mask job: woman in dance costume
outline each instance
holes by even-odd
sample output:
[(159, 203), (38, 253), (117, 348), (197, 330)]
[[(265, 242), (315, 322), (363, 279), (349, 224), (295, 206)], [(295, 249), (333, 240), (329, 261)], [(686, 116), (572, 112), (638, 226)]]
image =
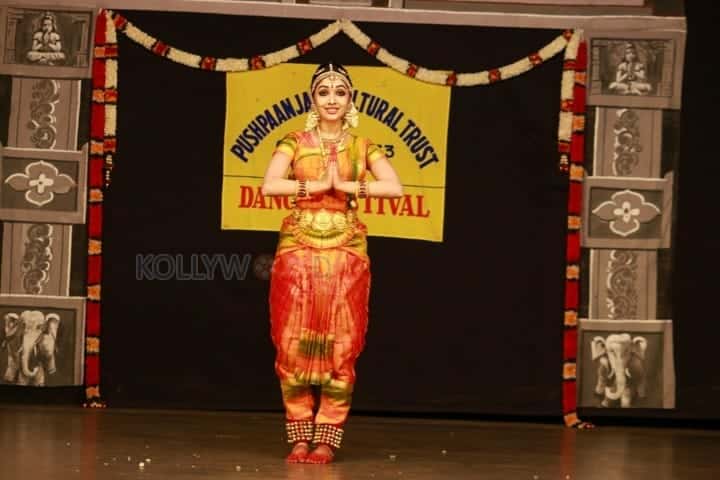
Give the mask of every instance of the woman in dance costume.
[[(313, 105), (304, 130), (290, 133), (278, 142), (265, 176), (262, 191), (264, 195), (290, 195), (295, 197), (295, 209), (282, 223), (271, 277), (270, 294), (271, 336), (277, 351), (275, 367), (280, 383), (285, 410), (288, 440), (293, 446), (287, 460), (292, 463), (330, 463), (341, 443), (355, 381), (355, 363), (363, 348), (367, 326), (370, 277), (366, 227), (357, 217), (358, 199), (372, 197), (402, 197), (402, 187), (395, 171), (378, 145), (347, 131), (357, 126), (358, 113), (352, 101), (353, 86), (347, 70), (334, 62), (318, 67), (311, 79), (310, 89)], [(313, 393), (313, 386), (319, 394), (318, 403)], [(368, 172), (372, 173), (374, 181), (367, 181)]]

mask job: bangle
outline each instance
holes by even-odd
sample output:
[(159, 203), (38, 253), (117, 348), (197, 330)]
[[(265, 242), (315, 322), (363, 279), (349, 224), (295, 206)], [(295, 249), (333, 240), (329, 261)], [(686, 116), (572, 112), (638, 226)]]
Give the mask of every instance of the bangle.
[(295, 196), (299, 198), (306, 198), (310, 196), (307, 187), (307, 181), (305, 180), (296, 180), (296, 191)]
[(367, 198), (369, 195), (368, 187), (368, 183), (367, 180), (362, 180), (358, 182), (357, 195), (358, 198)]

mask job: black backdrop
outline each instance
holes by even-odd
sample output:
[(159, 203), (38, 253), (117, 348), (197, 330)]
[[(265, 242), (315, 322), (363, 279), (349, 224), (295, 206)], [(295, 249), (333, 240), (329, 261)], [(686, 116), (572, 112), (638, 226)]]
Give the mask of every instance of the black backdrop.
[[(489, 87), (456, 89), (452, 93), (447, 174), (445, 243), (438, 243), (372, 237), (370, 243), (373, 278), (367, 348), (359, 362), (355, 406), (359, 410), (417, 412), (423, 411), (558, 414), (560, 409), (561, 336), (566, 210), (566, 180), (558, 174), (556, 149), (561, 61), (559, 56), (533, 73)], [(269, 334), (267, 299), (269, 283), (250, 274), (244, 281), (138, 281), (135, 277), (135, 255), (151, 253), (272, 254), (277, 233), (219, 230), (225, 100), (225, 75), (189, 69), (153, 55), (120, 36), (118, 133), (119, 150), (113, 183), (106, 197), (103, 296), (103, 392), (112, 405), (151, 405), (246, 409), (281, 408)], [(469, 71), (505, 64), (545, 45), (561, 32), (377, 24), (360, 26), (399, 55), (431, 67)], [(126, 12), (130, 21), (168, 43), (193, 52), (223, 56), (246, 56), (283, 47), (322, 28), (328, 22), (202, 15)], [(301, 60), (313, 63), (336, 59), (347, 65), (380, 65), (342, 35)]]
[[(105, 299), (103, 341), (103, 392), (113, 406), (178, 406), (192, 408), (275, 409), (280, 406), (271, 367), (272, 353), (267, 334), (265, 298), (268, 284), (252, 279), (242, 283), (152, 284), (132, 280), (135, 252), (271, 253), (275, 239), (270, 233), (217, 231), (222, 119), (207, 101), (223, 88), (221, 76), (165, 63), (121, 38), (122, 56), (133, 61), (121, 72), (121, 155), (113, 187), (107, 194)], [(476, 209), (484, 189), (499, 185), (507, 153), (523, 147), (522, 142), (503, 143), (511, 107), (519, 111), (512, 122), (522, 122), (523, 134), (544, 145), (546, 160), (517, 164), (543, 168), (542, 181), (524, 193), (545, 201), (556, 223), (515, 236), (496, 228), (498, 247), (546, 229), (547, 255), (560, 258), (557, 212), (563, 206), (564, 188), (552, 171), (554, 120), (505, 93), (509, 88), (520, 94), (544, 77), (548, 93), (538, 98), (553, 102), (559, 65), (551, 64), (516, 80), (490, 87), (482, 105), (475, 88), (472, 103), (462, 97), (464, 88), (453, 91), (453, 108), (472, 112), (470, 119), (452, 126), (450, 152), (460, 151), (460, 159), (448, 166), (447, 241), (444, 247), (420, 242), (371, 238), (374, 278), (369, 346), (360, 360), (355, 410), (459, 412), (538, 414), (559, 414), (559, 284), (553, 280), (533, 287), (548, 290), (538, 314), (523, 319), (508, 310), (499, 319), (480, 309), (506, 285), (515, 285), (525, 296), (506, 303), (512, 308), (527, 300), (530, 268), (514, 273), (483, 268), (468, 274), (468, 268), (485, 260), (498, 265), (499, 250), (471, 254), (471, 260), (457, 252), (465, 237), (477, 230), (458, 219), (465, 215), (478, 218), (493, 214)], [(676, 419), (720, 419), (720, 361), (714, 352), (720, 330), (713, 309), (720, 252), (712, 217), (717, 201), (711, 196), (720, 173), (716, 155), (714, 107), (720, 100), (717, 88), (710, 80), (720, 73), (711, 54), (720, 6), (707, 1), (687, 4), (688, 33), (682, 111), (669, 117), (680, 121), (678, 195), (672, 290), (663, 289), (675, 322), (677, 389), (676, 411), (580, 411), (587, 416), (625, 416), (616, 420), (627, 423), (630, 415), (654, 422)], [(475, 70), (504, 62), (553, 36), (548, 32), (531, 35), (516, 30), (402, 26), (398, 32), (390, 26), (361, 25), (393, 50), (429, 66)], [(263, 32), (257, 40), (237, 27), (241, 19), (224, 22), (218, 16), (194, 25), (195, 16), (127, 12), (128, 16), (150, 32), (195, 52), (240, 56), (276, 49), (315, 30), (326, 22), (290, 22), (262, 20), (256, 29)], [(2, 386), (0, 401), (80, 404), (84, 395), (83, 389), (30, 389)], [(368, 57), (340, 36), (304, 60), (316, 62), (333, 55), (349, 64), (366, 64)], [(462, 311), (450, 300), (439, 314), (426, 309), (428, 302), (456, 298), (471, 291), (474, 309)], [(455, 138), (469, 135), (474, 142), (472, 150), (456, 150)], [(443, 42), (463, 52), (443, 62)], [(483, 165), (484, 176), (468, 190), (468, 177)], [(183, 181), (171, 194), (159, 175)], [(200, 131), (214, 130), (207, 146), (200, 145)], [(466, 351), (472, 352), (466, 368), (457, 360)], [(447, 358), (432, 373), (430, 358)], [(0, 127), (7, 136), (7, 112), (2, 112)], [(177, 102), (191, 102), (179, 118)], [(418, 331), (425, 334), (425, 342), (413, 347)], [(3, 77), (0, 90), (8, 92), (9, 77)], [(443, 247), (450, 258), (433, 259)], [(544, 119), (540, 122), (525, 115), (535, 112)], [(451, 283), (461, 293), (446, 295)], [(426, 348), (430, 331), (437, 342)], [(406, 309), (418, 300), (423, 308)], [(504, 101), (509, 109), (497, 116)], [(174, 224), (185, 223), (179, 234)], [(501, 206), (494, 213), (512, 211)]]

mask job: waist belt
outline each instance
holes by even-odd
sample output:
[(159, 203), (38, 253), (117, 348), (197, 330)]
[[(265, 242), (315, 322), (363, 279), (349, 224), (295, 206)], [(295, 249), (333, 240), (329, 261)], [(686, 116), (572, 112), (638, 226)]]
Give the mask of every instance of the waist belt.
[(294, 236), (298, 242), (316, 248), (331, 248), (341, 246), (348, 242), (355, 234), (357, 216), (355, 210), (341, 211), (335, 211), (323, 209), (316, 210), (304, 209), (294, 209), (293, 214), (295, 224), (292, 230)]

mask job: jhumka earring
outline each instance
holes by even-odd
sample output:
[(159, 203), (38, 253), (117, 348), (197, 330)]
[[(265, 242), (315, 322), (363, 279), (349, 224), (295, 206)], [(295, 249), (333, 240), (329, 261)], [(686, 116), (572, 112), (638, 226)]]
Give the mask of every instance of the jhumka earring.
[(319, 122), (319, 115), (313, 106), (310, 111), (306, 119), (305, 131), (309, 131), (314, 130), (318, 126)]
[(355, 106), (354, 102), (351, 101), (350, 106), (348, 110), (345, 115), (344, 122), (344, 129), (351, 128), (356, 128), (359, 123), (359, 113)]

